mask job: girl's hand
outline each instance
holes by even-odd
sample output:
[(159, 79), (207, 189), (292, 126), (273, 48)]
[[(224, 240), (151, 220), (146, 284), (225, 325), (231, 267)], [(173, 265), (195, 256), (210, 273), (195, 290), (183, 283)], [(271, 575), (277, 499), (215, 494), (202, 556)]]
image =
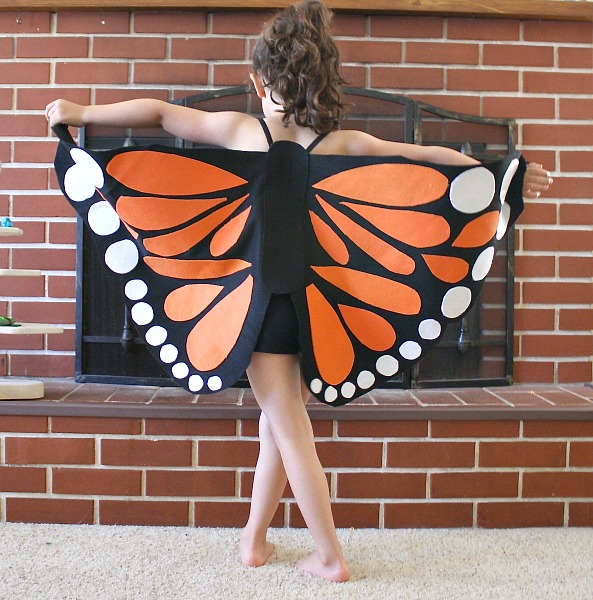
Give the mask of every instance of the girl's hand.
[(46, 119), (52, 127), (59, 124), (64, 124), (79, 127), (84, 126), (83, 115), (85, 107), (62, 99), (58, 99), (47, 105), (45, 112)]
[(534, 163), (528, 163), (523, 182), (523, 197), (533, 199), (537, 198), (550, 187), (553, 181), (549, 172), (543, 169), (542, 165)]

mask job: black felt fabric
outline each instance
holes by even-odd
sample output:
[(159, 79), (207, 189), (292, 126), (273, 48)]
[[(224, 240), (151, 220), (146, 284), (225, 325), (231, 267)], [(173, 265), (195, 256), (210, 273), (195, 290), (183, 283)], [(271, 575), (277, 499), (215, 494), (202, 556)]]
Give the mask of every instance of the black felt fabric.
[[(177, 160), (188, 159), (212, 166), (242, 178), (244, 183), (209, 193), (189, 194), (175, 200), (199, 201), (222, 197), (222, 207), (244, 198), (237, 210), (181, 254), (161, 259), (145, 248), (154, 237), (200, 225), (206, 217), (198, 214), (184, 225), (157, 232), (136, 228), (134, 234), (123, 222), (107, 233), (93, 234), (99, 251), (106, 256), (122, 241), (138, 255), (137, 265), (117, 275), (125, 286), (141, 280), (148, 289), (143, 297), (125, 298), (132, 314), (140, 314), (134, 326), (174, 381), (194, 392), (209, 393), (233, 385), (247, 367), (260, 336), (272, 294), (280, 294), (285, 308), (294, 306), (298, 322), (298, 345), (294, 327), (289, 331), (287, 348), (301, 351), (304, 378), (318, 399), (338, 407), (390, 379), (395, 361), (399, 371), (408, 369), (436, 344), (449, 321), (463, 317), (476, 299), (484, 279), (473, 280), (471, 271), (454, 284), (437, 279), (427, 265), (425, 255), (461, 258), (473, 267), (483, 253), (493, 251), (501, 242), (493, 237), (475, 248), (456, 248), (454, 241), (473, 219), (501, 209), (500, 190), (509, 164), (520, 161), (505, 201), (510, 209), (510, 224), (522, 212), (521, 184), (526, 165), (517, 153), (486, 165), (482, 173), (491, 172), (495, 185), (492, 200), (475, 214), (463, 214), (452, 205), (449, 186), (440, 198), (418, 206), (393, 207), (393, 216), (385, 220), (405, 221), (407, 211), (438, 215), (449, 223), (450, 237), (435, 246), (411, 245), (387, 233), (383, 222), (371, 223), (354, 211), (357, 206), (374, 206), (373, 200), (350, 198), (347, 186), (338, 193), (319, 191), (318, 183), (342, 173), (358, 174), (360, 166), (393, 165), (428, 168), (428, 172), (444, 177), (450, 185), (475, 167), (456, 167), (419, 163), (398, 157), (363, 157), (311, 155), (292, 142), (275, 142), (268, 152), (243, 152), (228, 150), (190, 150), (153, 146), (82, 152), (62, 128), (55, 129), (61, 139), (54, 162), (62, 191), (81, 217), (91, 226), (92, 212), (108, 203), (115, 209), (121, 197), (169, 199), (167, 194), (135, 189), (109, 174), (110, 163), (125, 153), (148, 151)], [(220, 325), (221, 332), (236, 315), (232, 301), (238, 290), (250, 289), (245, 317), (236, 340), (231, 344), (213, 328), (195, 345), (213, 354), (221, 353), (221, 345), (228, 345), (228, 356), (214, 370), (199, 370), (192, 362), (189, 339), (219, 303), (226, 301)], [(198, 314), (187, 320), (170, 320), (167, 311), (167, 299), (185, 286), (206, 283), (220, 288), (218, 295)], [(410, 274), (392, 273), (366, 251), (357, 235), (349, 234), (338, 222), (343, 218), (372, 235), (377, 244), (389, 245), (412, 259), (415, 266)], [(363, 344), (366, 332), (356, 334), (347, 316), (361, 310), (374, 313), (392, 327), (398, 337), (391, 348), (378, 350)], [(382, 306), (395, 298), (367, 298), (366, 280), (400, 283), (422, 299), (416, 314), (404, 314)], [(325, 375), (342, 369), (339, 345), (332, 357), (331, 340), (322, 341), (319, 314), (311, 315), (313, 303), (334, 316), (334, 326), (352, 352), (352, 363), (341, 377)], [(220, 229), (247, 207), (251, 210), (237, 240), (220, 256), (212, 255), (212, 244)], [(195, 260), (218, 267), (241, 260), (240, 270), (216, 277), (187, 278), (178, 274)], [(83, 163), (91, 178), (100, 172), (104, 181), (90, 189), (88, 197), (73, 199), (74, 168)], [(312, 223), (322, 221), (349, 253), (343, 265), (328, 253)], [(464, 311), (454, 317), (442, 316), (442, 306), (452, 289), (466, 288), (472, 299)], [(378, 187), (375, 205), (389, 213), (392, 209), (382, 203), (382, 191), (405, 184), (396, 178)], [(325, 271), (353, 277), (352, 287), (337, 284)], [(155, 260), (176, 267), (175, 276), (159, 274)], [(418, 337), (435, 320), (441, 332), (434, 337)], [(356, 180), (361, 198), (374, 183)], [(156, 333), (168, 333), (164, 341)], [(273, 317), (271, 331), (277, 328)], [(218, 208), (203, 214), (212, 215)]]

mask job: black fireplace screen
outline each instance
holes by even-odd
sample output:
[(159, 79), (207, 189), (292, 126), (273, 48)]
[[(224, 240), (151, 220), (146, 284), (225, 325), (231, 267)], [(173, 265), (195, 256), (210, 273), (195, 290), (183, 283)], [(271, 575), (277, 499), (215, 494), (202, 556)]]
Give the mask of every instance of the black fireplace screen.
[[(503, 385), (512, 382), (513, 329), (514, 233), (511, 228), (505, 246), (496, 255), (492, 269), (473, 308), (460, 323), (450, 325), (438, 345), (409, 372), (400, 374), (389, 383), (390, 388)], [(76, 381), (152, 385), (173, 385), (137, 335), (126, 311), (120, 283), (105, 270), (90, 238), (79, 219), (77, 234), (77, 298)], [(384, 139), (412, 143), (453, 147), (478, 159), (494, 158), (515, 149), (515, 126), (512, 120), (482, 118), (451, 112), (401, 96), (356, 88), (345, 88), (346, 98), (351, 105), (350, 114), (344, 127), (361, 129)], [(91, 149), (106, 149), (126, 145), (154, 143), (178, 147), (196, 146), (158, 130), (128, 130), (89, 127), (80, 131), (79, 145)], [(243, 86), (189, 96), (176, 103), (205, 110), (239, 110), (261, 117), (260, 101)], [(248, 385), (244, 378), (237, 385)]]

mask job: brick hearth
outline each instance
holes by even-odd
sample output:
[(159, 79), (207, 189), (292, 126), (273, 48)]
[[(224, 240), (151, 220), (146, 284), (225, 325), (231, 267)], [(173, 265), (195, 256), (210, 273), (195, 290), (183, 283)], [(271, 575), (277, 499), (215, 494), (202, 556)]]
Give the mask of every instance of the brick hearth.
[[(434, 390), (386, 390), (373, 392), (347, 407), (334, 409), (312, 401), (310, 409), (320, 456), (327, 473), (337, 526), (342, 527), (470, 527), (593, 526), (593, 389), (585, 386), (535, 386)], [(245, 523), (257, 450), (257, 407), (250, 390), (234, 389), (211, 396), (194, 396), (176, 388), (130, 387), (47, 380), (44, 400), (0, 403), (0, 517), (3, 522), (43, 522), (199, 526), (241, 526)], [(274, 526), (303, 527), (303, 520), (288, 489), (274, 520)]]

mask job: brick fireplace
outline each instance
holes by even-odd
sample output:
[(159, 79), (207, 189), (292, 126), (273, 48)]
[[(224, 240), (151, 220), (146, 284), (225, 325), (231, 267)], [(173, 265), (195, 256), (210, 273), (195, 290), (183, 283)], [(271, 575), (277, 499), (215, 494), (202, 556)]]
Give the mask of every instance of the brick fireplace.
[[(528, 202), (515, 230), (514, 347), (514, 388), (376, 392), (346, 413), (311, 408), (339, 526), (371, 527), (424, 526), (557, 526), (593, 524), (591, 387), (593, 343), (593, 21), (589, 20), (531, 20), (389, 14), (337, 11), (334, 27), (349, 85), (399, 94), (449, 110), (485, 117), (513, 118), (517, 124), (517, 144), (528, 160), (541, 162), (554, 174), (554, 187), (540, 199)], [(254, 461), (257, 410), (247, 389), (212, 397), (209, 404), (170, 388), (80, 385), (71, 381), (75, 371), (76, 219), (59, 192), (51, 166), (56, 145), (42, 116), (46, 103), (60, 96), (78, 102), (101, 103), (146, 96), (172, 101), (203, 90), (245, 84), (251, 43), (269, 13), (248, 10), (167, 12), (113, 11), (0, 12), (0, 215), (8, 215), (26, 234), (0, 247), (0, 267), (41, 269), (43, 278), (0, 278), (0, 312), (24, 321), (62, 324), (64, 336), (0, 336), (0, 374), (48, 378), (44, 401), (0, 403), (0, 521), (222, 525), (243, 524)], [(289, 496), (274, 524), (300, 525), (298, 511)]]
[[(489, 117), (514, 117), (518, 125), (518, 146), (529, 160), (545, 163), (556, 179), (553, 189), (537, 201), (529, 201), (516, 229), (515, 352), (515, 381), (520, 382), (591, 382), (592, 326), (593, 180), (591, 176), (593, 127), (592, 22), (410, 16), (337, 12), (334, 28), (342, 55), (345, 75), (351, 85), (398, 93), (454, 111)], [(0, 355), (2, 370), (16, 376), (72, 376), (74, 372), (75, 275), (75, 217), (60, 195), (50, 166), (55, 146), (42, 115), (45, 104), (58, 96), (80, 102), (108, 102), (146, 95), (170, 101), (199, 91), (245, 83), (250, 46), (268, 12), (184, 12), (0, 12), (0, 159), (5, 167), (0, 175), (0, 214), (9, 215), (26, 235), (0, 249), (0, 267), (42, 269), (43, 279), (3, 278), (0, 282), (0, 311), (23, 321), (57, 323), (67, 328), (65, 336), (2, 337)]]

